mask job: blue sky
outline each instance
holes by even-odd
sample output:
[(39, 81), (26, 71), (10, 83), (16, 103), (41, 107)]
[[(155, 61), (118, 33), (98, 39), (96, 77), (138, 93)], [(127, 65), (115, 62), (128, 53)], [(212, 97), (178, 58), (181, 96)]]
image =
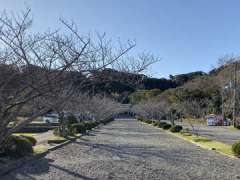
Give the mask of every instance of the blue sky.
[(85, 33), (98, 31), (99, 32), (106, 32), (108, 36), (114, 40), (119, 38), (123, 41), (130, 39), (138, 41), (134, 52), (139, 52), (148, 50), (161, 57), (162, 61), (154, 65), (151, 69), (151, 75), (158, 77), (168, 77), (169, 74), (176, 74), (199, 70), (208, 71), (217, 63), (217, 59), (228, 54), (240, 55), (240, 0), (37, 0), (0, 0), (1, 6), (1, 10), (9, 10), (13, 12), (18, 12), (26, 7), (31, 7), (34, 20), (34, 30), (38, 31), (42, 31), (48, 28), (52, 28), (59, 27), (59, 17), (75, 21), (81, 32)]

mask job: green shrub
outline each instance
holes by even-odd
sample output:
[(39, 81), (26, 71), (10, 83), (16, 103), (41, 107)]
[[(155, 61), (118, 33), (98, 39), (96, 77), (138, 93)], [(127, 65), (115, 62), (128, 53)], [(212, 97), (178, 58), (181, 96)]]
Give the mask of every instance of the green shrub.
[(240, 141), (235, 142), (232, 146), (232, 152), (236, 155), (234, 156), (240, 157)]
[(143, 121), (146, 123), (149, 124), (153, 123), (152, 122), (152, 120), (147, 119)]
[(65, 137), (74, 135), (76, 132), (74, 132), (74, 128), (73, 130), (70, 125), (66, 127), (59, 126), (61, 127), (58, 127), (53, 130), (53, 134), (56, 136)]
[(63, 143), (67, 141), (67, 139), (62, 137), (53, 137), (55, 138), (51, 138), (47, 140), (48, 144), (53, 144), (51, 143), (55, 144), (59, 144)]
[(105, 125), (115, 120), (113, 119), (115, 118), (110, 117), (112, 118), (108, 118), (104, 120), (99, 121)]
[(158, 127), (160, 123), (159, 121), (154, 121), (153, 125)]
[(171, 128), (171, 124), (166, 124), (168, 123), (165, 124), (161, 127), (165, 130), (167, 130)]
[(32, 126), (27, 126), (23, 128), (16, 132), (19, 133), (40, 133), (47, 132), (49, 130), (53, 129), (51, 126), (47, 127), (42, 126), (30, 125)]
[(137, 120), (140, 121), (144, 121), (144, 118), (140, 117), (138, 117)]
[(236, 125), (235, 127), (236, 129), (240, 129), (240, 125)]
[(181, 129), (180, 133), (185, 136), (191, 136), (192, 135), (189, 129), (187, 128), (182, 130)]
[(159, 122), (159, 123), (158, 127), (161, 128), (163, 128), (164, 125), (168, 123), (164, 122)]
[(86, 129), (87, 130), (91, 130), (93, 128), (92, 123), (91, 121), (86, 121), (85, 120), (84, 125)]
[(60, 134), (60, 130), (58, 126), (57, 129), (56, 127), (53, 131), (53, 134), (56, 136), (60, 136), (61, 132)]
[(94, 121), (93, 125), (95, 126), (93, 127), (97, 127), (100, 123), (98, 121)]
[(33, 137), (32, 136), (20, 135), (25, 138), (29, 141), (31, 142), (32, 146), (35, 146), (37, 142), (37, 140)]
[(73, 115), (72, 114), (67, 117), (67, 121), (69, 125), (73, 124), (78, 123), (77, 118)]
[(90, 130), (98, 125), (99, 124), (95, 121), (85, 121), (84, 124), (86, 128), (86, 130)]
[(88, 130), (92, 130), (90, 129), (94, 128), (99, 125), (99, 122), (95, 121), (83, 121), (85, 122), (77, 123), (69, 124), (66, 126), (61, 126), (54, 129), (53, 133), (56, 137), (57, 136), (63, 137), (72, 136), (77, 133), (85, 133), (87, 129)]
[(22, 157), (33, 153), (33, 149), (32, 144), (29, 140), (22, 136), (12, 136), (14, 135), (10, 136), (4, 141), (3, 150), (4, 153), (9, 156), (18, 157)]
[(170, 131), (174, 133), (176, 132), (180, 132), (183, 128), (182, 126), (178, 125), (173, 125), (172, 127), (171, 125)]
[(73, 133), (75, 131), (77, 133), (85, 133), (86, 132), (86, 128), (84, 123), (74, 123), (76, 124), (72, 124), (71, 126)]

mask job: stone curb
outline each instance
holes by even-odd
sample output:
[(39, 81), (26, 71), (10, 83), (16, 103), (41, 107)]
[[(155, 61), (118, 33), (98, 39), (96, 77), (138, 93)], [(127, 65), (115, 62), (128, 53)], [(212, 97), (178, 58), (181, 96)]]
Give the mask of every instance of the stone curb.
[(60, 144), (53, 146), (49, 148), (48, 147), (48, 151), (53, 151), (58, 149), (68, 144), (69, 144), (79, 138), (83, 136), (81, 134), (79, 137), (75, 137), (64, 142)]

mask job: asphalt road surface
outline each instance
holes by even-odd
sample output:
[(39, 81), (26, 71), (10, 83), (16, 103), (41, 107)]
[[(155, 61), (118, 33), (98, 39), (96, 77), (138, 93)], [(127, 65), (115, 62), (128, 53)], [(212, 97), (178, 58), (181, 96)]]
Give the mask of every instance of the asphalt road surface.
[[(235, 141), (240, 140), (240, 130), (235, 129), (229, 126), (214, 126), (200, 125), (196, 124), (193, 126), (195, 130), (199, 135), (206, 137), (210, 139), (219, 141), (232, 145)], [(191, 127), (189, 123), (176, 122), (176, 124), (182, 125), (184, 128), (188, 128), (191, 132), (192, 128), (192, 125)]]

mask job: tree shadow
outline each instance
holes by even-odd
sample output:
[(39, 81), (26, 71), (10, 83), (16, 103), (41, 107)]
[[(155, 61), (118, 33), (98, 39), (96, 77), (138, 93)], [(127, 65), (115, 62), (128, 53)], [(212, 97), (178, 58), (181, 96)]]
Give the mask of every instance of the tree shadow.
[[(83, 153), (87, 153), (91, 155), (98, 154), (102, 154), (103, 157), (105, 152), (106, 157), (107, 155), (108, 157), (110, 152), (111, 156), (115, 156), (123, 160), (123, 159), (127, 159), (132, 158), (143, 160), (150, 158), (162, 160), (166, 161), (170, 164), (174, 166), (178, 165), (187, 164), (191, 163), (193, 165), (200, 166), (202, 162), (196, 161), (192, 162), (192, 159), (194, 155), (191, 150), (188, 150), (184, 148), (182, 148), (167, 150), (159, 148), (157, 148), (154, 146), (149, 146), (145, 147), (141, 146), (136, 146), (124, 144), (119, 145), (111, 144), (94, 143), (90, 141), (77, 141), (73, 143), (76, 143), (82, 146), (86, 146), (89, 148)], [(95, 152), (97, 151), (101, 151), (99, 153)], [(197, 153), (195, 157), (198, 157)]]
[(80, 178), (84, 180), (96, 180), (96, 178), (91, 178), (80, 174), (65, 168), (59, 166), (54, 164), (50, 164), (50, 166), (65, 172), (70, 175), (79, 179)]
[[(1, 177), (0, 178), (2, 180), (36, 180), (38, 176), (40, 176), (50, 172), (52, 168), (53, 169), (56, 169), (61, 171), (66, 174), (70, 177), (75, 179), (90, 180), (96, 180), (96, 178), (91, 178), (70, 170), (71, 169), (64, 168), (58, 165), (54, 164), (54, 159), (42, 158), (29, 163), (28, 163), (17, 169)], [(52, 177), (55, 178), (62, 178), (60, 177)]]

